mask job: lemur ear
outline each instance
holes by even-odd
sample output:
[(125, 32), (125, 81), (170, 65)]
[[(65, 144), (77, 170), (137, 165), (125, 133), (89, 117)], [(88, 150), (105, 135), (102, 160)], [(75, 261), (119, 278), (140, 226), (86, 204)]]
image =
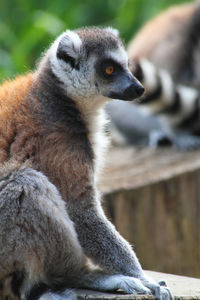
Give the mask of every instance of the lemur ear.
[(117, 37), (119, 37), (119, 31), (117, 29), (110, 27), (108, 27), (104, 29), (106, 30), (106, 31), (110, 33), (111, 33)]
[(77, 33), (69, 30), (67, 30), (61, 37), (60, 41), (58, 45), (57, 52), (56, 54), (58, 59), (64, 60), (65, 62), (70, 64), (72, 68), (74, 68), (79, 69), (79, 65), (80, 51), (82, 43), (81, 39), (80, 38)]

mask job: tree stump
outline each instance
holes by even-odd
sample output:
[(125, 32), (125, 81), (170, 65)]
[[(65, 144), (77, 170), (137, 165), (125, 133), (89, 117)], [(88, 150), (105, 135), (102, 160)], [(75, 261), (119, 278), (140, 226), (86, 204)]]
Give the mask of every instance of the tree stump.
[(186, 275), (196, 277), (200, 277), (200, 151), (180, 152), (173, 149), (154, 149), (148, 148), (140, 149), (130, 148), (112, 148), (107, 155), (105, 167), (99, 186), (104, 195), (104, 205), (106, 213), (110, 220), (115, 224), (118, 231), (133, 245), (141, 263), (144, 268), (163, 272)]

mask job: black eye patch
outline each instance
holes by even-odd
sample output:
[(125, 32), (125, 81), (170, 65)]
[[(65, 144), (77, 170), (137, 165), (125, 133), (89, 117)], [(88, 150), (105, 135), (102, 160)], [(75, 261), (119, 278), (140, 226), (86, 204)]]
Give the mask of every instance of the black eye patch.
[(123, 70), (123, 68), (119, 63), (114, 60), (110, 58), (105, 58), (97, 62), (96, 66), (96, 70), (99, 76), (103, 78), (112, 80), (117, 74)]
[(57, 56), (60, 60), (61, 59), (67, 63), (68, 63), (72, 66), (71, 67), (76, 69), (79, 70), (79, 66), (75, 59), (69, 55), (68, 55), (66, 51), (60, 47), (59, 47), (57, 51)]

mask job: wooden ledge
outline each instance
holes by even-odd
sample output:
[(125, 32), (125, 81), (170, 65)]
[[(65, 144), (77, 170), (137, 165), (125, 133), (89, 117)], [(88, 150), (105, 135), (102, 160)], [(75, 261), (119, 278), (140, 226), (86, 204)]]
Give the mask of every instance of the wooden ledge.
[(143, 268), (166, 273), (170, 273), (195, 277), (200, 277), (200, 168), (200, 150), (184, 152), (181, 152), (170, 148), (160, 149), (143, 148), (139, 149), (131, 147), (125, 148), (114, 148), (109, 151), (106, 158), (105, 169), (99, 186), (104, 195), (104, 199), (103, 203), (107, 216), (115, 225), (118, 231), (133, 245), (141, 263)]
[(172, 178), (172, 177), (191, 172), (200, 169), (200, 150), (181, 152), (171, 148), (153, 149), (149, 147), (142, 148), (126, 147), (118, 148), (120, 147), (113, 147), (106, 155), (106, 160), (105, 167), (103, 171), (103, 175), (100, 179), (99, 186), (100, 190), (105, 194), (119, 190), (136, 188)]
[[(162, 273), (149, 271), (146, 271), (147, 275), (152, 278), (153, 278), (157, 281), (162, 279), (165, 280), (168, 286), (171, 290), (175, 298), (175, 300), (196, 300), (200, 299), (200, 279), (191, 278), (191, 277), (180, 276)], [(82, 300), (84, 299), (97, 300), (101, 299), (106, 300), (116, 300), (127, 299), (138, 300), (151, 299), (155, 299), (155, 297), (153, 296), (141, 295), (125, 295), (117, 294), (103, 293), (94, 291), (84, 290), (79, 290), (77, 291), (78, 299)]]

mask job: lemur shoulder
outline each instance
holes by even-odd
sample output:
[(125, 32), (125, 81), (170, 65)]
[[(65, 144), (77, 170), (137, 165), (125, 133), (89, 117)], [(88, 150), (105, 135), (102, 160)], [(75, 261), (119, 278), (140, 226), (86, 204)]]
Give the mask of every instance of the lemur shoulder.
[[(0, 299), (45, 300), (75, 299), (69, 288), (87, 288), (105, 291), (121, 289), (126, 293), (137, 293), (154, 294), (161, 300), (173, 299), (169, 290), (162, 282), (157, 284), (146, 277), (134, 252), (128, 242), (124, 240), (105, 216), (100, 203), (100, 196), (96, 188), (96, 159), (99, 158), (96, 134), (101, 130), (103, 105), (112, 98), (129, 100), (142, 95), (144, 89), (128, 69), (128, 58), (117, 32), (111, 28), (86, 28), (74, 31), (66, 31), (57, 38), (42, 58), (35, 72), (19, 77), (12, 81), (5, 82), (0, 89), (0, 217), (1, 221), (0, 234), (0, 269)], [(95, 268), (93, 263), (101, 266)]]

